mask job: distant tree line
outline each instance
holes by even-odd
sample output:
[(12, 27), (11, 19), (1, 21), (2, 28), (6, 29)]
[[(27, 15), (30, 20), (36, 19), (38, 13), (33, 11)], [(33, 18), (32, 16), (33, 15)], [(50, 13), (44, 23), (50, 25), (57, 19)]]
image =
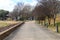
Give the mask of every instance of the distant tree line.
[(24, 3), (19, 3), (21, 2), (17, 3), (17, 6), (16, 4), (12, 12), (9, 13), (9, 16), (14, 20), (26, 20), (30, 17), (32, 9), (31, 10), (31, 5), (28, 4), (24, 5)]

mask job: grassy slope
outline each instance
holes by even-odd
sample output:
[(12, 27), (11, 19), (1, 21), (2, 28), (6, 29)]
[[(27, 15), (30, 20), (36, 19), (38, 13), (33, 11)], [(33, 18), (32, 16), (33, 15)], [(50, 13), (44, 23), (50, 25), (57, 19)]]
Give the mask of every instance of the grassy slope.
[[(48, 28), (53, 31), (56, 31), (56, 27), (52, 24), (54, 23), (52, 19), (51, 22), (51, 24)], [(59, 28), (59, 33), (60, 31), (60, 13), (58, 16), (57, 14), (56, 23), (57, 23)]]

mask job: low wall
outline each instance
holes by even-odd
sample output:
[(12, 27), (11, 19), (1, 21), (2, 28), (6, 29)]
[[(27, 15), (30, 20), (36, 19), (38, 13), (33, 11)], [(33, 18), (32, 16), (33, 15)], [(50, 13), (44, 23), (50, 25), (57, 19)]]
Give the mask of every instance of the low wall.
[(19, 23), (6, 30), (2, 32), (0, 32), (0, 40), (2, 40), (15, 30), (23, 24), (25, 23), (23, 22), (21, 23)]

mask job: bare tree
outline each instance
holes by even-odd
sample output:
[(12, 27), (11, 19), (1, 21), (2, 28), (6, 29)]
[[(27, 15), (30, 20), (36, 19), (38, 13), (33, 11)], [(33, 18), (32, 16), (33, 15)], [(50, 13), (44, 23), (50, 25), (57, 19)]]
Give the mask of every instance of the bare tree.
[(15, 20), (19, 20), (21, 15), (24, 4), (23, 3), (19, 3), (16, 5), (15, 6), (12, 12), (11, 13), (11, 17), (12, 15)]
[(30, 12), (31, 14), (31, 5), (25, 5), (22, 11), (23, 12), (22, 16), (23, 14), (24, 19), (28, 19), (29, 17)]
[(54, 24), (55, 26), (56, 15), (58, 12), (58, 8), (59, 4), (58, 6), (58, 0), (40, 0), (42, 1), (38, 0), (38, 4), (41, 6), (42, 4), (44, 11), (43, 9), (44, 14), (48, 17), (49, 26), (50, 24), (51, 17), (52, 18), (54, 18)]

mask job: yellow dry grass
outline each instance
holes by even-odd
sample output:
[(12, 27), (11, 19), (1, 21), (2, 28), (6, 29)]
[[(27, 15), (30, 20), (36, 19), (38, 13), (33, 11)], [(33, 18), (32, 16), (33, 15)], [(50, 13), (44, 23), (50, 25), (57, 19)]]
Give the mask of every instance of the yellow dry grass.
[[(51, 19), (51, 25), (47, 28), (50, 29), (52, 31), (56, 31), (56, 26), (53, 25), (54, 23), (53, 19)], [(56, 19), (56, 23), (59, 23), (60, 21), (60, 15), (57, 15)], [(58, 26), (59, 28), (58, 27), (59, 31), (60, 33), (60, 25)]]
[(4, 27), (9, 25), (19, 23), (21, 21), (0, 21), (0, 27)]

